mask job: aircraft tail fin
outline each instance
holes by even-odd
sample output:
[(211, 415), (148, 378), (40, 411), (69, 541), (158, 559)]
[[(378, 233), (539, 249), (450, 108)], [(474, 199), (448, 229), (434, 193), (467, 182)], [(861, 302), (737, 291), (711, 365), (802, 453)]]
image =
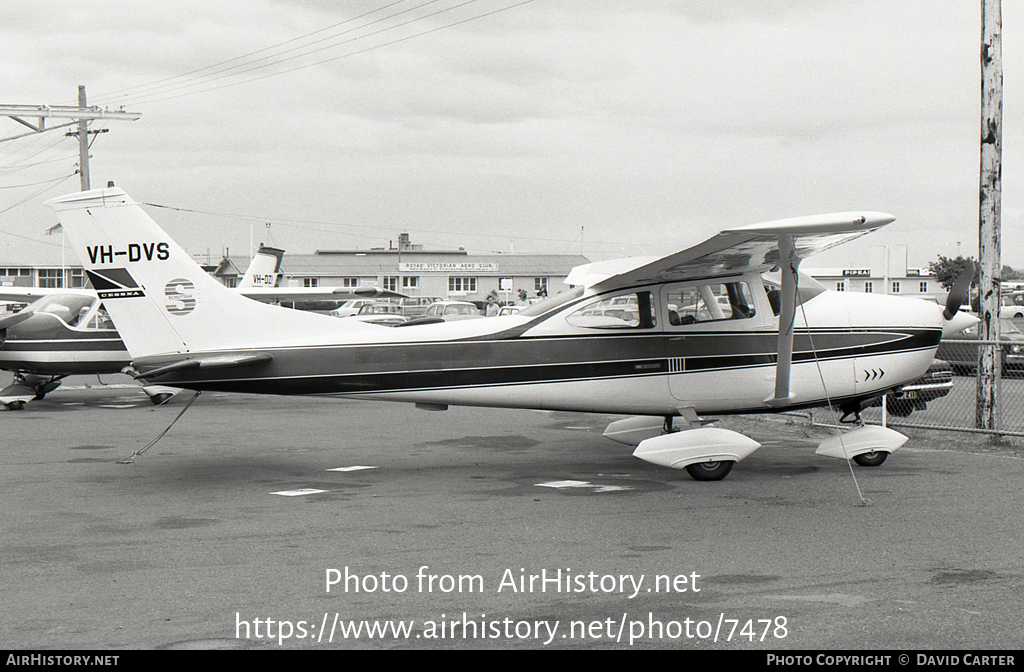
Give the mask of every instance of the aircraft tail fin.
[(258, 303), (228, 289), (202, 269), (160, 226), (119, 188), (105, 188), (70, 194), (46, 202), (54, 209), (91, 282), (108, 311), (133, 359), (154, 355), (246, 349), (256, 333), (263, 344), (286, 344), (301, 337), (336, 336), (341, 326), (335, 318)]
[(284, 250), (266, 246), (261, 244), (257, 252), (253, 257), (247, 270), (238, 284), (239, 289), (258, 287), (275, 287), (278, 281)]

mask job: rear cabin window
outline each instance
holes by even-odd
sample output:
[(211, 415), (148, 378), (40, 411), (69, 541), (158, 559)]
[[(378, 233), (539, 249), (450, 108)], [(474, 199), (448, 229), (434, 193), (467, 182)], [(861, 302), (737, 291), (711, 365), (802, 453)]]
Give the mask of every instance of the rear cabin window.
[(670, 326), (682, 326), (724, 320), (746, 319), (755, 316), (754, 304), (749, 287), (746, 282), (732, 282), (670, 287), (666, 295), (667, 320)]
[(603, 329), (626, 329), (653, 328), (656, 323), (653, 298), (650, 292), (638, 292), (600, 299), (586, 304), (566, 317), (566, 322), (572, 326)]

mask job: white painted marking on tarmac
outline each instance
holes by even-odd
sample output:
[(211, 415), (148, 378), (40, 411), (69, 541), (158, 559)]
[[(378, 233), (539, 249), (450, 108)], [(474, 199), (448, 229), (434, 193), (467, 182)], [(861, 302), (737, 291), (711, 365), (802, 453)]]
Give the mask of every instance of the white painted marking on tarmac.
[(293, 497), (317, 494), (329, 492), (326, 490), (311, 488), (301, 488), (301, 489), (272, 492), (270, 494), (288, 497)]
[(536, 484), (539, 487), (562, 488), (572, 488), (591, 487), (591, 483), (587, 482), (574, 480), (562, 480)]
[(138, 404), (100, 404), (99, 406), (103, 408), (123, 409), (128, 408), (135, 408)]
[(114, 384), (70, 385), (63, 385), (61, 389), (68, 390), (88, 390), (117, 389), (141, 389), (141, 385), (126, 383), (124, 384)]
[(376, 469), (376, 466), (370, 466), (357, 465), (353, 466), (343, 467), (330, 468), (325, 471), (344, 472), (350, 472), (364, 470)]
[(586, 481), (570, 480), (562, 480), (536, 484), (539, 487), (547, 487), (559, 489), (566, 488), (589, 488), (595, 493), (623, 491), (631, 490), (631, 487), (627, 486), (594, 484)]

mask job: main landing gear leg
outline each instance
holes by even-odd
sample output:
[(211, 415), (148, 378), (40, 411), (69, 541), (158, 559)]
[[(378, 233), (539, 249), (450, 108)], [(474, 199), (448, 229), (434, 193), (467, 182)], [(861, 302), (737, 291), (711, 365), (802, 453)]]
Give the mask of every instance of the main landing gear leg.
[(674, 416), (664, 416), (663, 434), (667, 434), (675, 432), (680, 431), (680, 430), (674, 427)]

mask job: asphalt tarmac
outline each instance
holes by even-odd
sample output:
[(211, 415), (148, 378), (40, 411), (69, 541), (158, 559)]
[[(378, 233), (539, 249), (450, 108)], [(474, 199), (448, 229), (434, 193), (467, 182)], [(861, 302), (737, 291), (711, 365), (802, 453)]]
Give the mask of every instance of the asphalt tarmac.
[(159, 435), (184, 407), (188, 392), (157, 408), (119, 375), (98, 388), (95, 378), (73, 378), (43, 400), (1, 415), (0, 640), (6, 649), (673, 648), (704, 650), (802, 650), (1024, 649), (1020, 604), (1024, 601), (1022, 452), (1018, 444), (995, 445), (976, 435), (918, 434), (879, 468), (855, 468), (812, 452), (826, 432), (779, 415), (723, 419), (722, 423), (765, 444), (721, 482), (695, 482), (684, 473), (638, 461), (628, 448), (600, 437), (609, 416), (464, 408), (429, 413), (404, 404), (204, 393), (160, 441), (130, 464), (115, 463)]

